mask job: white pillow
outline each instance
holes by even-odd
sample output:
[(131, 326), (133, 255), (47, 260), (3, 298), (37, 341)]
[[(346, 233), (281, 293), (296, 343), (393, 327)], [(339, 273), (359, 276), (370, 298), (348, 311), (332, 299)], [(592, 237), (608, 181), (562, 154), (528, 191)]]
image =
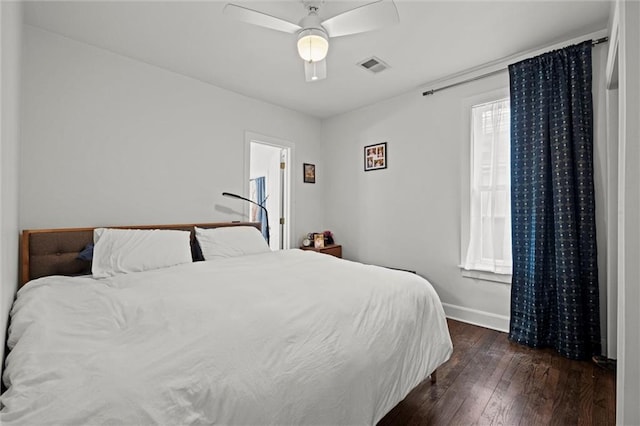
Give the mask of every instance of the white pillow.
[(102, 278), (118, 274), (136, 272), (167, 267), (192, 262), (189, 231), (169, 230), (145, 230), (96, 228), (94, 232), (94, 251), (92, 267), (92, 275), (97, 278)]
[(271, 251), (268, 244), (258, 229), (250, 226), (232, 226), (230, 227), (225, 227), (206, 229), (195, 227), (195, 234), (205, 260), (213, 260), (223, 258), (262, 253)]

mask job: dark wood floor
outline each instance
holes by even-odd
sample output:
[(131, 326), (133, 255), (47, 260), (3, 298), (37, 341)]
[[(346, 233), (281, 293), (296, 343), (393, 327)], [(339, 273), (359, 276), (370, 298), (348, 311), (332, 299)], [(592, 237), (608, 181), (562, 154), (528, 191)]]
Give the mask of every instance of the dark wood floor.
[(428, 379), (421, 384), (379, 422), (378, 426), (397, 425), (486, 425), (490, 424), (517, 425), (615, 425), (615, 373), (602, 369), (589, 361), (572, 361), (562, 357), (551, 349), (537, 350), (527, 348), (509, 341), (506, 334), (456, 321), (448, 320), (449, 328), (455, 349), (450, 360), (437, 370), (437, 383), (431, 384)]

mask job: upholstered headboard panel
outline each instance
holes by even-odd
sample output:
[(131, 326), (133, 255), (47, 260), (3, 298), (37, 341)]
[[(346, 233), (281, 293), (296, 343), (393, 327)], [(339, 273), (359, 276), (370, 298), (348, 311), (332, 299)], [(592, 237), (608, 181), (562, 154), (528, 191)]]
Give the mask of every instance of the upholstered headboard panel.
[[(93, 229), (61, 232), (47, 232), (23, 231), (23, 265), (21, 285), (32, 279), (52, 275), (76, 275), (90, 272), (91, 263), (75, 259), (81, 250), (82, 251), (88, 243), (93, 241)], [(28, 254), (25, 260), (25, 248)]]
[[(85, 248), (87, 244), (93, 242), (93, 232), (95, 228), (66, 228), (59, 229), (23, 230), (21, 241), (21, 286), (30, 280), (51, 275), (78, 275), (90, 273), (91, 263), (77, 259), (78, 254)], [(113, 228), (128, 229), (170, 229), (191, 231), (192, 247), (192, 254), (195, 260), (199, 252), (194, 233), (194, 227), (207, 228), (212, 228), (234, 226), (253, 226), (260, 230), (261, 224), (254, 222), (225, 222), (217, 223), (162, 225), (118, 226)]]

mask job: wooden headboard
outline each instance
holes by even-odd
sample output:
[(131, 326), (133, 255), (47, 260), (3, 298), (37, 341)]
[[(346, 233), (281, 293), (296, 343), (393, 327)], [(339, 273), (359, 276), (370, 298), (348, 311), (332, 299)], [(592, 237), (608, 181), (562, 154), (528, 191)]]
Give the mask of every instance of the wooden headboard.
[[(88, 244), (93, 242), (93, 232), (96, 227), (89, 228), (73, 228), (53, 229), (23, 230), (21, 240), (21, 262), (20, 287), (33, 279), (53, 275), (77, 275), (90, 273), (90, 263), (76, 259), (78, 255)], [(218, 223), (124, 226), (115, 226), (110, 228), (127, 229), (147, 229), (186, 230), (191, 232), (192, 246), (192, 253), (195, 247), (194, 243), (195, 238), (194, 228), (213, 228), (235, 226), (252, 226), (260, 230), (262, 225), (258, 222), (224, 222)]]

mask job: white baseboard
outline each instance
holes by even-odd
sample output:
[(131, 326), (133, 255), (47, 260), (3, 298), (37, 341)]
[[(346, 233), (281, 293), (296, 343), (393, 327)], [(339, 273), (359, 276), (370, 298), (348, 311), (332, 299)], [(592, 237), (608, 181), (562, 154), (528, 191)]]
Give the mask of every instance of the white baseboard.
[(495, 330), (502, 332), (509, 332), (509, 316), (505, 316), (455, 305), (443, 303), (444, 310), (447, 317), (448, 318)]

